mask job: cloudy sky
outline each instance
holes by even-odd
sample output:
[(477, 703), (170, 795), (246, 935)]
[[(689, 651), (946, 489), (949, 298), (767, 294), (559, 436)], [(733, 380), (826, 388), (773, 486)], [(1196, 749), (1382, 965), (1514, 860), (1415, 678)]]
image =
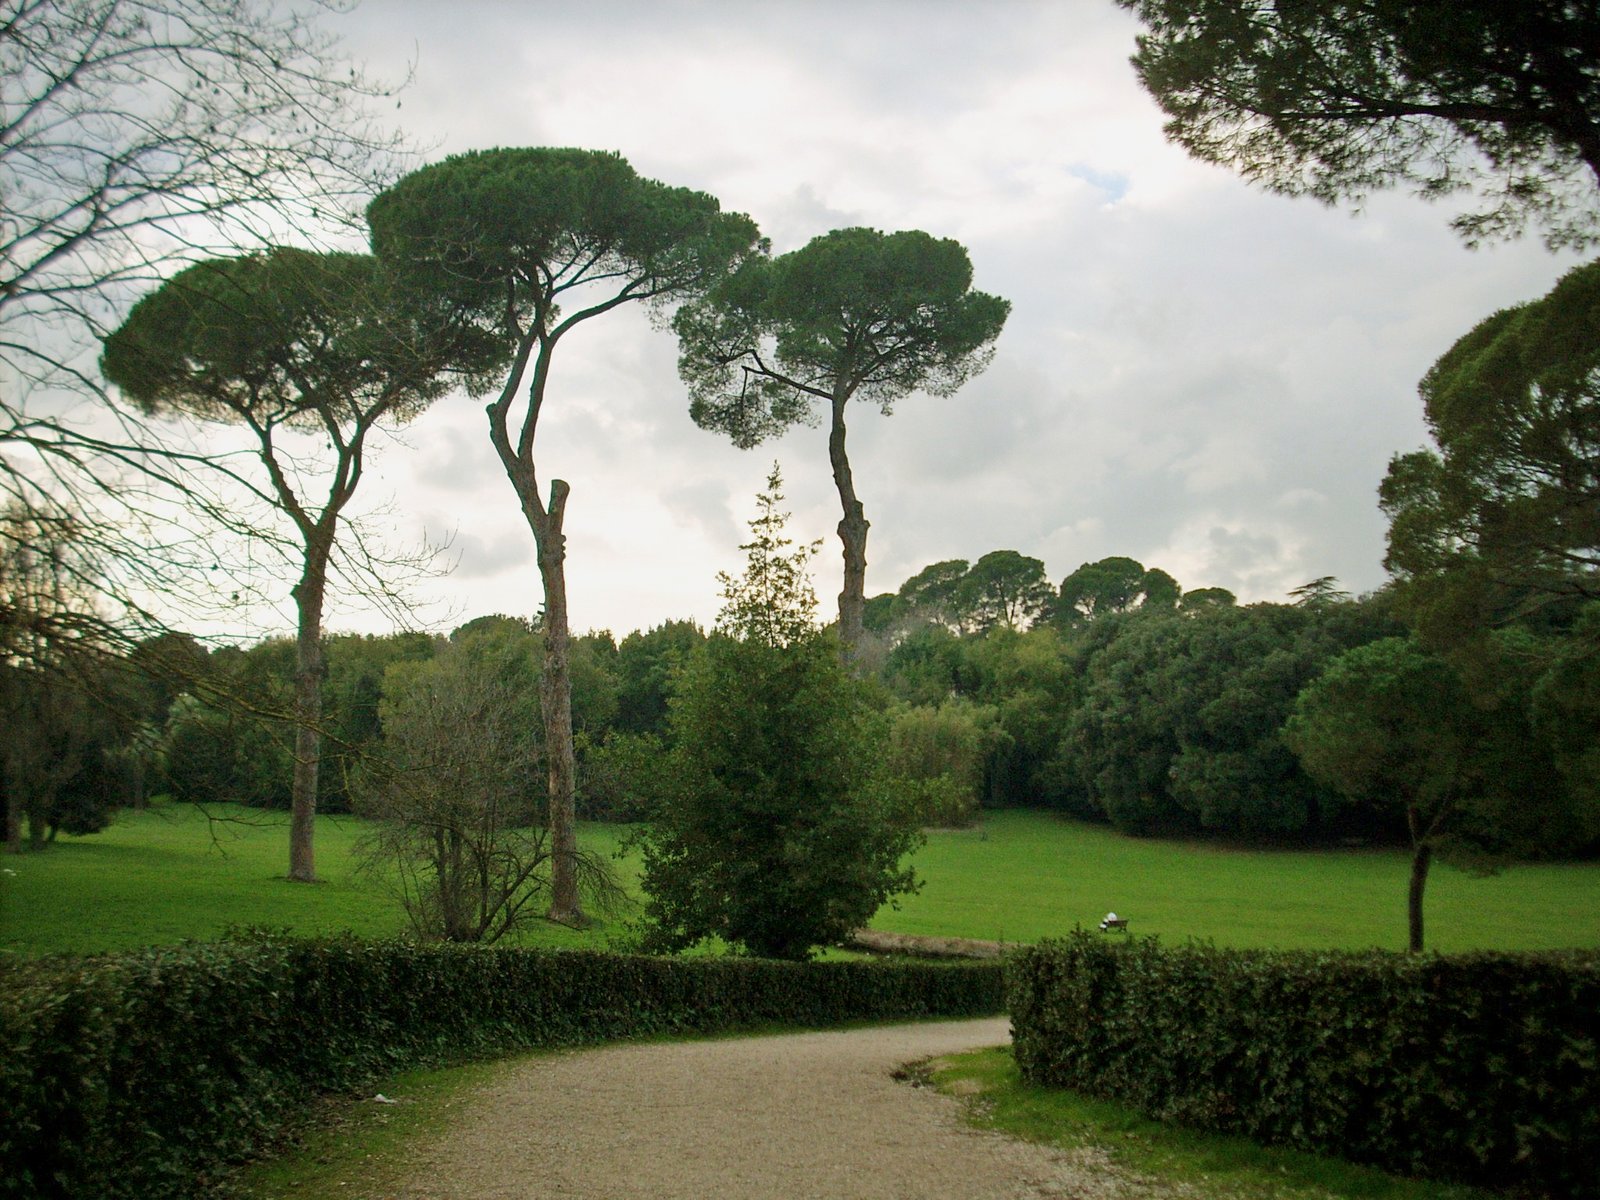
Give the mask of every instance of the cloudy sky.
[[(1083, 562), (1123, 554), (1173, 573), (1185, 587), (1226, 586), (1247, 600), (1276, 600), (1313, 577), (1332, 574), (1357, 593), (1381, 584), (1384, 525), (1374, 494), (1390, 456), (1425, 440), (1415, 382), (1452, 341), (1493, 310), (1542, 295), (1571, 263), (1532, 240), (1469, 252), (1446, 226), (1453, 210), (1389, 195), (1358, 214), (1265, 194), (1164, 142), (1161, 115), (1128, 66), (1137, 24), (1109, 0), (760, 0), (538, 2), (370, 0), (331, 26), (374, 74), (415, 73), (397, 116), (433, 157), (490, 146), (553, 145), (618, 150), (645, 176), (706, 191), (755, 219), (780, 254), (836, 227), (918, 228), (963, 242), (975, 263), (975, 286), (1013, 301), (992, 367), (951, 399), (911, 396), (888, 418), (864, 404), (851, 415), (849, 452), (871, 527), (868, 594), (890, 590), (930, 562), (1008, 548), (1041, 558), (1056, 582)], [(716, 571), (738, 569), (745, 522), (772, 461), (781, 462), (796, 537), (826, 539), (816, 578), (826, 612), (838, 588), (837, 510), (822, 428), (803, 428), (748, 452), (690, 423), (671, 336), (622, 311), (588, 324), (561, 345), (539, 438), (541, 474), (570, 480), (569, 583), (574, 627), (627, 631), (685, 615), (708, 623), (718, 610)], [(392, 500), (397, 533), (453, 537), (454, 572), (422, 589), (441, 623), (490, 611), (530, 614), (540, 603), (532, 540), (490, 448), (480, 404), (448, 398), (382, 452), (368, 496)], [(334, 628), (373, 628), (373, 620), (346, 608)]]

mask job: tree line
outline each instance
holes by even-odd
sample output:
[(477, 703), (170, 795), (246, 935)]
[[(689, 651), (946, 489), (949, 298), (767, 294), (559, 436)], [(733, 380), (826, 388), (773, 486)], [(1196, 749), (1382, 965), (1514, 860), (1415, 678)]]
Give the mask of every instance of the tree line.
[[(964, 824), (987, 806), (1055, 809), (1139, 834), (1209, 834), (1283, 842), (1405, 841), (1404, 814), (1375, 797), (1365, 803), (1305, 769), (1284, 731), (1327, 671), (1388, 655), (1446, 672), (1454, 692), (1487, 687), (1497, 698), (1478, 706), (1505, 722), (1504, 736), (1529, 749), (1542, 774), (1499, 776), (1516, 790), (1583, 790), (1590, 755), (1588, 609), (1569, 622), (1498, 632), (1471, 665), (1430, 652), (1410, 632), (1395, 588), (1354, 599), (1323, 578), (1285, 603), (1236, 604), (1219, 589), (1182, 590), (1168, 574), (1125, 557), (1084, 565), (1049, 590), (1056, 601), (1029, 621), (994, 621), (987, 600), (961, 602), (963, 580), (987, 581), (976, 565), (961, 574), (954, 559), (923, 570), (867, 606), (894, 618), (867, 624), (860, 671), (888, 722), (883, 748), (919, 794), (924, 824)], [(116, 744), (146, 786), (188, 802), (225, 802), (289, 809), (293, 794), (295, 645), (285, 637), (209, 650), (194, 639), (171, 633), (141, 646), (119, 663), (125, 734)], [(540, 626), (531, 619), (496, 615), (472, 619), (449, 634), (333, 635), (326, 638), (320, 810), (351, 812), (353, 778), (419, 740), (414, 721), (397, 740), (388, 722), (453, 677), (501, 688), (506, 700), (496, 719), (537, 731)], [(652, 761), (671, 746), (670, 708), (679, 676), (708, 640), (692, 620), (670, 620), (616, 639), (608, 630), (575, 636), (570, 651), (579, 813), (588, 819), (636, 821), (650, 811)], [(1581, 822), (1568, 822), (1527, 852), (1561, 855), (1586, 849)], [(528, 779), (543, 773), (543, 740), (530, 734)], [(1425, 711), (1403, 722), (1418, 739), (1431, 736)], [(1449, 692), (1435, 689), (1430, 702), (1443, 712)], [(977, 561), (1027, 558), (1008, 549)]]

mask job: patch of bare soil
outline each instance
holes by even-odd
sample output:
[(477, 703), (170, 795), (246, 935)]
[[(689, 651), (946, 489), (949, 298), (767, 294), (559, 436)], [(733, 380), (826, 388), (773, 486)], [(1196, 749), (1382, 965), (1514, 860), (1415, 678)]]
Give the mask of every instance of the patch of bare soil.
[(907, 1062), (1010, 1041), (1008, 1022), (1001, 1018), (679, 1043), (612, 1046), (509, 1063), (441, 1136), (412, 1148), (408, 1182), (392, 1196), (406, 1200), (503, 1200), (548, 1197), (616, 1200), (823, 1198), (830, 1200), (1014, 1200), (1043, 1197), (1128, 1198), (1161, 1195), (1092, 1156), (1063, 1153), (973, 1129), (964, 1122), (959, 1101), (894, 1080)]

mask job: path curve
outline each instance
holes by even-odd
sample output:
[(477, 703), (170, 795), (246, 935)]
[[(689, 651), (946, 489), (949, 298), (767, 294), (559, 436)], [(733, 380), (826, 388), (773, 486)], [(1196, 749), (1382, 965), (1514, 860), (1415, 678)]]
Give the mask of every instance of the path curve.
[(892, 1072), (911, 1060), (1009, 1042), (1009, 1021), (998, 1018), (676, 1043), (628, 1044), (537, 1057), (511, 1064), (469, 1102), (442, 1136), (412, 1146), (407, 1182), (394, 1194), (407, 1200), (503, 1200), (551, 1197), (566, 1200), (704, 1200), (711, 1197), (860, 1200), (1016, 1200), (1020, 1198), (1125, 1196), (1148, 1193), (1100, 1163), (972, 1129), (964, 1123), (958, 1101), (892, 1080)]

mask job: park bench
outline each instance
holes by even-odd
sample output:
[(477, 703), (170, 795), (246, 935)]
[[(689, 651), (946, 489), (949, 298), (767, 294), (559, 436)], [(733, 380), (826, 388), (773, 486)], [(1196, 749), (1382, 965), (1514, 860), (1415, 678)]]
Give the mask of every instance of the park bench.
[(1127, 932), (1128, 918), (1118, 918), (1113, 912), (1101, 921), (1099, 927), (1103, 931), (1109, 931), (1115, 929)]

